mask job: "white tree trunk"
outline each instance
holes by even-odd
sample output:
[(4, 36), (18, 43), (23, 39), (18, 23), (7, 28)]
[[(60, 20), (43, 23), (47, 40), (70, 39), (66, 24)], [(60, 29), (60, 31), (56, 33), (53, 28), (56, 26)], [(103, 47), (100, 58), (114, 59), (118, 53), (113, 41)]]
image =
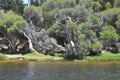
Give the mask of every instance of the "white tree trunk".
[(24, 32), (23, 32), (25, 37), (28, 39), (29, 47), (30, 51), (33, 52), (38, 53), (33, 47), (32, 41), (31, 40), (29, 36), (26, 36), (28, 35)]

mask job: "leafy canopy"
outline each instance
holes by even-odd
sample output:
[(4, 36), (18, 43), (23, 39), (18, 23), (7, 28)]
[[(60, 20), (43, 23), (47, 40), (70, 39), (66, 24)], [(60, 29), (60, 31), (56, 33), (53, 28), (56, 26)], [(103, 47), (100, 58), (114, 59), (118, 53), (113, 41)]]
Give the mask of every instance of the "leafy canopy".
[(12, 11), (8, 11), (7, 13), (2, 12), (4, 13), (2, 16), (2, 18), (0, 18), (0, 30), (2, 28), (3, 29), (4, 27), (4, 31), (5, 29), (8, 33), (9, 32), (16, 30), (19, 31), (19, 27), (25, 25), (26, 23), (26, 22), (23, 18), (23, 17), (16, 14)]

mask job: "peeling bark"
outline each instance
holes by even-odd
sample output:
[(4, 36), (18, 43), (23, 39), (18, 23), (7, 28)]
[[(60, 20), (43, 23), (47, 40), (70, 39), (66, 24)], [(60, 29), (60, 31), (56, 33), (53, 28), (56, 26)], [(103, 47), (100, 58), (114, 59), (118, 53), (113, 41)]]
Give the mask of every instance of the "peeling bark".
[(63, 50), (64, 52), (65, 49), (61, 46), (57, 44), (55, 39), (50, 38), (46, 31), (45, 32), (45, 28), (44, 30), (43, 28), (38, 31), (37, 29), (36, 31), (36, 28), (31, 22), (29, 26), (29, 24), (25, 26), (27, 27), (24, 27), (24, 33), (23, 31), (24, 36), (28, 39), (29, 47), (30, 51), (35, 52), (39, 52), (47, 54), (50, 53), (51, 54), (58, 51)]
[(34, 48), (31, 40), (29, 36), (27, 36), (25, 32), (23, 32), (25, 37), (28, 39), (29, 47), (30, 51), (33, 52), (37, 53), (37, 52)]

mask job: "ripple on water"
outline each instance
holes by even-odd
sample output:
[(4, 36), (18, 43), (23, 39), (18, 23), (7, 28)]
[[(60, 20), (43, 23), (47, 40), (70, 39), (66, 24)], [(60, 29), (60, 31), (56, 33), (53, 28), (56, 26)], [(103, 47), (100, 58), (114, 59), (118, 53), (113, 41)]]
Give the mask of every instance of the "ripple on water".
[(120, 62), (71, 62), (73, 61), (58, 62), (52, 61), (54, 62), (36, 62), (18, 61), (0, 61), (0, 80), (120, 80)]

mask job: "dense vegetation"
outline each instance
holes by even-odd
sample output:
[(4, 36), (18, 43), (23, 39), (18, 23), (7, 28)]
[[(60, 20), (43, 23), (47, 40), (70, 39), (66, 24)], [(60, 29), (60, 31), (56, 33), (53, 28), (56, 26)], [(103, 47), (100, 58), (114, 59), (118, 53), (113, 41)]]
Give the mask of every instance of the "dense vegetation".
[(28, 7), (23, 5), (21, 0), (2, 0), (1, 2), (2, 4), (0, 8), (0, 50), (1, 52), (10, 53), (18, 53), (37, 52), (41, 52), (41, 53), (54, 55), (55, 52), (58, 52), (64, 55), (65, 53), (65, 57), (70, 57), (70, 56), (81, 59), (85, 56), (88, 55), (96, 55), (100, 54), (103, 50), (112, 52), (113, 53), (119, 53), (120, 51), (120, 0), (41, 0), (40, 4), (38, 0), (34, 1), (32, 0), (32, 5)]

